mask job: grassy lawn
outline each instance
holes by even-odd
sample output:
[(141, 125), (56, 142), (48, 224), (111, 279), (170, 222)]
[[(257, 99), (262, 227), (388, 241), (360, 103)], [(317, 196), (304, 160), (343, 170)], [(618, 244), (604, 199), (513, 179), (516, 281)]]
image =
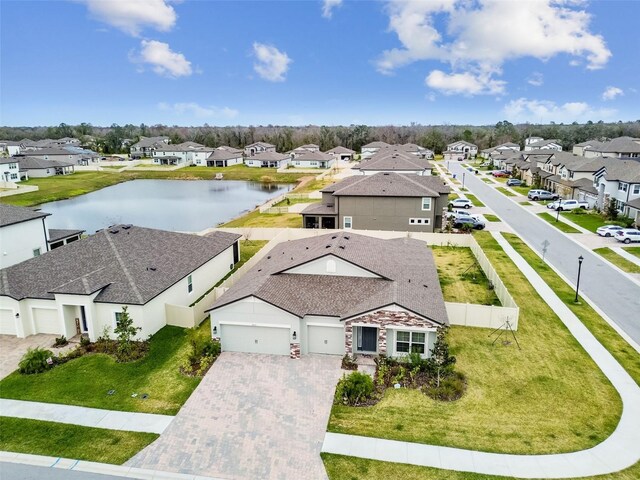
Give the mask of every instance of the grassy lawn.
[(575, 290), (567, 283), (516, 235), (503, 233), (504, 237), (521, 256), (527, 261), (554, 291), (559, 298), (564, 302), (598, 340), (616, 359), (634, 379), (640, 386), (640, 356), (588, 303), (580, 299), (578, 304), (574, 303), (575, 295)]
[(495, 182), (494, 183), (491, 179), (484, 177), (480, 178), (486, 183), (490, 184), (494, 184)]
[(516, 196), (516, 194), (515, 194), (509, 190), (503, 187), (497, 187), (496, 190), (502, 193), (507, 196), (512, 197)]
[(302, 215), (297, 213), (277, 214), (261, 214), (258, 209), (256, 209), (242, 216), (220, 226), (232, 228), (245, 227), (293, 228), (302, 228)]
[(459, 195), (456, 193), (449, 193), (448, 196), (448, 201), (452, 201), (459, 198)]
[(501, 183), (506, 184), (508, 177), (493, 177), (494, 179), (495, 180)]
[[(174, 165), (165, 165), (152, 163), (150, 164), (144, 163), (146, 164), (139, 164), (134, 166), (133, 168), (137, 169), (156, 168), (168, 169), (176, 166)], [(185, 168), (187, 167), (182, 167)]]
[(596, 253), (626, 272), (634, 274), (640, 273), (640, 266), (639, 266), (623, 257), (609, 248), (607, 247), (603, 247), (594, 249), (593, 252)]
[(478, 199), (475, 195), (471, 194), (465, 194), (466, 197), (472, 202), (474, 206), (479, 207), (485, 207), (485, 204)]
[(493, 214), (485, 214), (483, 215), (486, 220), (490, 222), (500, 222), (501, 220), (499, 217)]
[(521, 201), (523, 202), (519, 202), (519, 204), (524, 206), (528, 206), (533, 205), (528, 201)]
[(606, 224), (616, 224), (616, 222), (610, 221), (605, 221), (602, 216), (597, 213), (593, 212), (581, 213), (577, 214), (572, 212), (562, 212), (561, 215), (576, 224), (582, 227), (595, 233), (598, 228)]
[[(187, 330), (172, 326), (166, 326), (154, 335), (150, 342), (150, 350), (145, 358), (131, 363), (116, 363), (112, 357), (102, 354), (94, 354), (86, 355), (43, 373), (34, 375), (22, 375), (16, 371), (0, 382), (0, 397), (43, 402), (49, 402), (117, 410), (175, 415), (199, 383), (201, 379), (184, 376), (179, 372), (179, 368), (188, 351)], [(203, 324), (198, 328), (203, 335), (209, 335), (208, 322)], [(144, 400), (139, 397), (146, 392), (150, 397)], [(116, 394), (106, 395), (110, 389), (116, 389)], [(134, 393), (140, 394), (135, 398), (130, 397)]]
[(539, 217), (555, 227), (559, 230), (565, 233), (581, 233), (580, 231), (569, 225), (561, 221), (556, 221), (556, 217), (546, 212), (537, 214)]
[(308, 193), (320, 190), (327, 186), (332, 185), (330, 184), (336, 183), (336, 179), (326, 177), (320, 180), (312, 180), (300, 187), (298, 187), (289, 193)]
[(440, 283), (445, 301), (489, 305), (501, 305), (493, 290), (489, 289), (489, 283), (484, 273), (477, 263), (471, 249), (467, 248), (431, 246), (438, 272)]
[(639, 258), (640, 258), (640, 247), (621, 247), (629, 253)]
[[(391, 479), (414, 480), (515, 480), (514, 477), (487, 475), (402, 464), (378, 461), (346, 456), (323, 453), (321, 455), (330, 480), (386, 480)], [(577, 478), (566, 480), (637, 480), (640, 476), (640, 462), (622, 471), (611, 474)]]
[(83, 460), (120, 465), (158, 438), (158, 434), (120, 431), (85, 427), (58, 423), (7, 417), (0, 417), (0, 450), (23, 453)]
[(286, 199), (273, 205), (275, 207), (280, 207), (287, 206), (304, 203), (316, 203), (321, 201), (321, 199), (299, 198), (288, 198), (288, 203)]
[(532, 187), (526, 186), (512, 186), (510, 188), (524, 196), (527, 196), (528, 193), (531, 188)]
[(606, 439), (616, 427), (621, 411), (620, 398), (615, 390), (553, 312), (487, 231), (474, 234), (520, 308), (519, 328), (516, 334), (523, 350), (518, 350), (514, 343), (493, 342), (488, 329), (453, 326), (450, 331), (451, 352), (457, 357), (457, 367), (468, 379), (467, 393), (458, 401), (447, 403), (437, 402), (414, 390), (390, 389), (378, 404), (365, 408), (334, 406), (329, 423), (329, 431), (494, 452), (533, 454), (569, 452), (588, 448)]

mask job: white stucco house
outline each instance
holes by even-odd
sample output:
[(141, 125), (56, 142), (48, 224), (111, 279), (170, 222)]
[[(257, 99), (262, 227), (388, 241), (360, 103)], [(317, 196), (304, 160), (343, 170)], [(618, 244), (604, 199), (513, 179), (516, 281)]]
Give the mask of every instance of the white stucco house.
[(290, 164), (291, 157), (290, 155), (278, 153), (274, 151), (263, 151), (245, 159), (245, 165), (249, 167), (264, 168), (283, 168)]
[(549, 150), (562, 151), (562, 145), (560, 140), (554, 139), (547, 140), (541, 139), (534, 141), (533, 140), (540, 137), (530, 137), (526, 143), (525, 141), (525, 146), (524, 151), (543, 150)]
[[(226, 147), (219, 147), (209, 154), (204, 164), (209, 167), (226, 167), (236, 165), (243, 164), (244, 159), (242, 150), (237, 149), (224, 146)], [(195, 164), (200, 165), (199, 161)]]
[(266, 152), (271, 152), (276, 153), (276, 146), (265, 142), (255, 142), (245, 146), (244, 149), (244, 153), (245, 157), (252, 157), (258, 154)]
[(605, 159), (604, 166), (594, 173), (594, 185), (598, 192), (598, 198), (596, 203), (598, 208), (604, 209), (609, 199), (614, 199), (618, 209), (621, 213), (637, 220), (638, 218), (640, 203), (640, 161), (634, 160)]
[(461, 140), (454, 142), (447, 145), (447, 149), (443, 153), (443, 157), (445, 161), (452, 160), (466, 159), (475, 157), (478, 153), (478, 149), (477, 145)]
[(5, 158), (0, 158), (0, 182), (11, 182), (16, 183), (21, 181), (19, 170), (19, 165), (18, 161), (14, 158), (10, 157), (9, 158), (3, 157)]
[(365, 159), (369, 158), (379, 151), (379, 150), (383, 148), (390, 147), (391, 145), (385, 142), (379, 141), (375, 141), (367, 144), (361, 147), (361, 159)]
[(337, 146), (324, 153), (326, 153), (332, 156), (337, 160), (349, 162), (353, 160), (356, 151), (341, 146)]
[(337, 355), (362, 354), (401, 356), (413, 351), (427, 357), (435, 339), (437, 327), (449, 323), (432, 253), (423, 242), (407, 238), (384, 240), (344, 231), (300, 240), (283, 242), (275, 247), (235, 284), (216, 301), (210, 311), (213, 338), (220, 338), (223, 351), (286, 355), (293, 358), (312, 353)]
[(9, 205), (0, 203), (0, 268), (4, 268), (38, 256), (47, 252), (47, 233), (45, 219), (50, 214), (28, 208)]
[(144, 338), (157, 332), (168, 323), (167, 309), (171, 306), (187, 307), (225, 276), (239, 259), (239, 235), (221, 232), (216, 232), (208, 236), (200, 236), (118, 224), (102, 231), (0, 271), (3, 280), (0, 284), (0, 333), (24, 337), (39, 333), (63, 335), (69, 338), (82, 333), (94, 341), (108, 328), (112, 335), (123, 306), (127, 306), (135, 326), (140, 327), (139, 338)]
[(324, 169), (331, 168), (336, 160), (334, 156), (318, 151), (310, 152), (312, 151), (305, 151), (294, 156), (291, 161), (291, 165), (296, 168), (317, 168)]

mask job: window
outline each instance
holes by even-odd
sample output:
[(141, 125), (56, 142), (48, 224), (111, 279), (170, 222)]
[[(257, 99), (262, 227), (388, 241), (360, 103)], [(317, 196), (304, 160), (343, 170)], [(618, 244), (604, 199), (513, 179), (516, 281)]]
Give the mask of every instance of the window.
[(41, 249), (39, 248), (35, 248), (37, 249), (33, 249), (33, 256), (36, 257), (41, 255)]
[(15, 169), (17, 168), (17, 164), (15, 163), (10, 163), (9, 165), (9, 169)]
[(623, 192), (627, 192), (628, 188), (628, 184), (626, 183), (619, 182), (618, 186), (618, 190)]
[(193, 289), (192, 279), (192, 275), (189, 275), (187, 279), (188, 285), (188, 293), (192, 293)]
[(418, 332), (398, 331), (396, 334), (396, 353), (405, 353), (416, 352), (422, 354), (426, 352), (426, 332)]
[(429, 225), (430, 223), (430, 218), (410, 218), (409, 220), (409, 224), (413, 225), (417, 224), (424, 225)]
[(343, 228), (346, 229), (351, 229), (352, 227), (352, 217), (350, 216), (345, 216), (343, 219)]
[(121, 312), (115, 312), (115, 327), (119, 327), (118, 326), (122, 318), (123, 313)]
[(431, 209), (431, 198), (427, 197), (423, 197), (425, 198), (422, 198), (422, 210), (425, 211), (430, 211)]
[(15, 180), (18, 179), (18, 175), (14, 173), (13, 172), (10, 176), (11, 180)]
[(636, 195), (640, 194), (640, 184), (637, 184), (633, 186), (633, 194)]

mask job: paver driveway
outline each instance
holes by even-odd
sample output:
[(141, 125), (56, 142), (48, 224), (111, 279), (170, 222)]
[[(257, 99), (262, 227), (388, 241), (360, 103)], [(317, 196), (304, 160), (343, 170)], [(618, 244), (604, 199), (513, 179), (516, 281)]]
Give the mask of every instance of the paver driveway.
[(129, 461), (131, 466), (233, 479), (326, 479), (326, 474), (320, 456), (320, 452), (330, 412), (335, 385), (341, 374), (339, 357), (313, 355), (294, 360), (282, 356), (232, 353), (223, 353), (161, 437)]
[(71, 343), (67, 346), (62, 348), (53, 348), (52, 346), (57, 335), (43, 334), (39, 334), (21, 338), (11, 335), (0, 335), (0, 380), (7, 376), (18, 368), (18, 365), (23, 355), (30, 348), (41, 347), (50, 350), (55, 354), (59, 354), (77, 346), (77, 343)]

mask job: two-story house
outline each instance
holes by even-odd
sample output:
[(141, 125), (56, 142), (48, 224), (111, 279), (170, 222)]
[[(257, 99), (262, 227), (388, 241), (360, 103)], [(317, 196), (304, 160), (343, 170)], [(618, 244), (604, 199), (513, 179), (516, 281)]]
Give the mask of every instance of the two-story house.
[(471, 143), (463, 140), (458, 141), (454, 142), (447, 145), (447, 149), (443, 153), (444, 161), (453, 160), (466, 159), (473, 158), (477, 155), (478, 151), (477, 145)]
[(583, 154), (587, 157), (596, 157), (598, 156), (614, 158), (636, 158), (640, 157), (640, 138), (624, 137), (618, 137), (606, 142), (598, 142), (583, 148)]
[(130, 147), (130, 152), (131, 158), (148, 158), (153, 156), (153, 153), (156, 149), (166, 147), (166, 145), (170, 144), (170, 139), (166, 136), (158, 136), (156, 137), (140, 137), (139, 141)]
[(640, 197), (640, 161), (632, 160), (611, 159), (594, 174), (594, 185), (598, 192), (597, 207), (601, 209), (605, 208), (610, 199), (614, 200), (618, 209), (621, 213), (635, 219), (638, 224), (639, 203)]
[(485, 149), (481, 150), (480, 156), (485, 159), (489, 159), (498, 155), (505, 154), (512, 152), (520, 152), (521, 149), (519, 144), (509, 142)]
[(525, 145), (524, 151), (541, 150), (549, 150), (562, 151), (562, 146), (560, 141), (556, 139), (545, 140), (541, 139), (539, 140), (527, 143)]
[(19, 263), (47, 252), (47, 231), (44, 219), (51, 214), (27, 208), (14, 206), (6, 204), (0, 204), (0, 269)]
[(11, 157), (7, 158), (3, 156), (0, 160), (0, 181), (5, 182), (11, 182), (15, 183), (20, 182), (19, 164), (16, 158)]
[(207, 159), (214, 150), (212, 147), (206, 147), (195, 142), (184, 142), (179, 144), (162, 146), (153, 151), (152, 155), (155, 164), (168, 165), (179, 165), (183, 164), (190, 165), (207, 165)]
[(252, 157), (258, 154), (265, 152), (271, 152), (276, 153), (276, 146), (269, 143), (263, 142), (255, 142), (245, 146), (244, 149), (244, 153), (245, 157)]

